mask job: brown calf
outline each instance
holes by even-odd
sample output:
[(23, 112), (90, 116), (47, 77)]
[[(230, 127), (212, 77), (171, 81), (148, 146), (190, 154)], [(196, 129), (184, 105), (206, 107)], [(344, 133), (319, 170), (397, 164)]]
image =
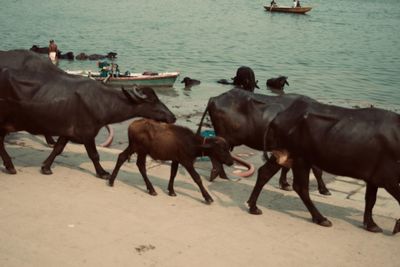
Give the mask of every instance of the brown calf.
[(142, 176), (146, 184), (147, 189), (152, 196), (157, 194), (147, 176), (146, 171), (146, 156), (149, 155), (154, 159), (159, 160), (172, 160), (170, 178), (168, 186), (169, 196), (176, 196), (173, 186), (177, 170), (179, 164), (183, 165), (198, 186), (207, 204), (209, 204), (214, 201), (203, 185), (199, 175), (195, 170), (193, 165), (196, 158), (202, 156), (207, 156), (212, 157), (221, 163), (229, 165), (233, 165), (233, 160), (229, 152), (229, 148), (225, 140), (220, 137), (205, 138), (195, 134), (188, 128), (171, 124), (161, 123), (148, 119), (140, 119), (132, 123), (128, 129), (129, 145), (123, 152), (119, 154), (118, 160), (109, 181), (109, 185), (113, 186), (116, 177), (121, 166), (133, 153), (137, 152), (137, 165)]

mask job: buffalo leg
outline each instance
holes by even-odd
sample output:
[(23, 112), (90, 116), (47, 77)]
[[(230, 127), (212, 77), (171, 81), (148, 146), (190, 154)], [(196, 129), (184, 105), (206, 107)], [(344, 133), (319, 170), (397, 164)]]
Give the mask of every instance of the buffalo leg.
[(142, 153), (138, 154), (137, 161), (136, 163), (139, 170), (143, 178), (147, 188), (149, 194), (154, 196), (157, 195), (157, 194), (152, 184), (148, 178), (147, 176), (146, 167), (146, 154), (140, 154)]
[[(398, 202), (400, 205), (400, 187), (398, 183), (399, 182), (393, 181), (392, 183), (385, 185), (385, 188)], [(393, 234), (400, 232), (400, 219), (398, 219), (395, 224), (393, 231)]]
[(218, 161), (215, 159), (211, 157), (210, 160), (211, 158), (212, 165), (212, 169), (210, 175), (210, 179), (208, 180), (213, 181), (218, 175), (223, 179), (228, 179), (227, 175), (226, 174), (222, 164)]
[(326, 226), (327, 227), (332, 226), (332, 223), (326, 218), (322, 216), (322, 215), (317, 209), (310, 198), (309, 191), (309, 176), (311, 167), (301, 159), (295, 159), (293, 163), (292, 169), (294, 178), (293, 183), (293, 189), (299, 196), (309, 211), (312, 217), (312, 221), (322, 226)]
[(372, 183), (367, 183), (365, 197), (365, 207), (363, 224), (365, 229), (372, 232), (382, 232), (382, 230), (374, 221), (372, 215), (372, 211), (376, 201), (378, 187), (371, 184)]
[(282, 167), (281, 174), (279, 180), (279, 185), (281, 189), (287, 191), (291, 191), (291, 187), (287, 180), (287, 173), (288, 173), (290, 169), (286, 167)]
[(325, 195), (331, 195), (330, 191), (327, 188), (322, 178), (322, 170), (316, 167), (312, 167), (312, 170), (317, 181), (318, 186), (318, 190), (320, 194)]
[(95, 139), (93, 139), (89, 141), (85, 143), (84, 143), (87, 153), (89, 157), (92, 161), (94, 165), (96, 173), (96, 176), (102, 179), (108, 179), (110, 178), (110, 174), (104, 170), (99, 161), (100, 159), (99, 154), (96, 147), (94, 140)]
[(179, 163), (180, 162), (174, 161), (172, 161), (171, 166), (171, 171), (170, 178), (168, 186), (169, 195), (172, 196), (176, 196), (176, 194), (174, 190), (174, 180), (176, 176)]
[(70, 139), (68, 139), (64, 137), (59, 137), (59, 138), (54, 146), (54, 147), (51, 153), (47, 159), (42, 163), (41, 172), (43, 174), (48, 175), (52, 174), (51, 167), (52, 163), (53, 163), (55, 158), (60, 154), (61, 154), (69, 140)]
[(124, 151), (119, 154), (118, 159), (111, 176), (109, 180), (109, 185), (112, 186), (114, 185), (114, 180), (115, 180), (120, 168), (127, 159), (132, 155), (134, 151), (131, 148), (131, 146), (128, 146)]
[(213, 201), (212, 197), (209, 194), (203, 185), (201, 179), (200, 175), (197, 173), (193, 166), (193, 164), (182, 164), (186, 169), (189, 173), (194, 181), (198, 186), (207, 204), (211, 204)]
[(250, 197), (248, 201), (247, 202), (249, 206), (249, 213), (257, 215), (262, 214), (262, 212), (256, 205), (257, 200), (264, 186), (281, 168), (281, 166), (277, 163), (276, 162), (275, 158), (270, 158), (272, 159), (268, 161), (262, 166), (258, 169), (258, 173), (257, 180)]
[(4, 140), (5, 136), (6, 135), (2, 134), (0, 136), (0, 155), (2, 159), (7, 172), (10, 174), (16, 174), (16, 170), (12, 162), (11, 158), (5, 149), (4, 144)]
[(45, 135), (44, 138), (45, 136), (46, 143), (50, 146), (54, 146), (56, 143), (51, 135)]

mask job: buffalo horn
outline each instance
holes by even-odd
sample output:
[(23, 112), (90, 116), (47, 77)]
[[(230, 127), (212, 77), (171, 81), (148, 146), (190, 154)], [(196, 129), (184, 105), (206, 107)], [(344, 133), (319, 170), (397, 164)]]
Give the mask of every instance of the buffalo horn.
[(133, 87), (133, 92), (134, 96), (140, 99), (146, 99), (147, 97), (147, 96), (139, 91), (137, 87), (135, 87), (134, 89)]

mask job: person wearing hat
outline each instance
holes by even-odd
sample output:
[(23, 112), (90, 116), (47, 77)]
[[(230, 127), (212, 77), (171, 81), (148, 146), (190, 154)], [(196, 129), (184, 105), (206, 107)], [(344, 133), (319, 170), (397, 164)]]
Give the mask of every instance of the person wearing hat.
[(52, 62), (55, 63), (57, 62), (57, 56), (58, 48), (55, 42), (53, 41), (55, 40), (50, 40), (49, 45), (49, 57)]

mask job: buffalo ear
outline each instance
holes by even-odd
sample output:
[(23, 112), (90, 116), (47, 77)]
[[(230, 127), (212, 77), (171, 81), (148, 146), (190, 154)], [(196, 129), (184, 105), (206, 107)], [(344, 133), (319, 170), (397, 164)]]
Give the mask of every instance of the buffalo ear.
[(135, 100), (129, 91), (124, 88), (124, 86), (122, 86), (121, 89), (124, 94), (130, 101), (135, 102), (136, 102)]

